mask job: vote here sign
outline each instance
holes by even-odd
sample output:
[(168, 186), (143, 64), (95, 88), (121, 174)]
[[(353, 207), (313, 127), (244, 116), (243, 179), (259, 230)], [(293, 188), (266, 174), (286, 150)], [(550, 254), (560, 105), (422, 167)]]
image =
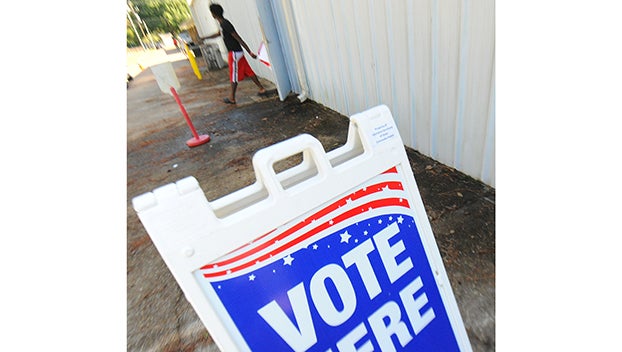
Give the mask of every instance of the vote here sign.
[(310, 351), (333, 352), (358, 351), (460, 351), (459, 347), (418, 229), (415, 213), (405, 189), (404, 170), (398, 165), (302, 216), (203, 266), (192, 274), (242, 351)]

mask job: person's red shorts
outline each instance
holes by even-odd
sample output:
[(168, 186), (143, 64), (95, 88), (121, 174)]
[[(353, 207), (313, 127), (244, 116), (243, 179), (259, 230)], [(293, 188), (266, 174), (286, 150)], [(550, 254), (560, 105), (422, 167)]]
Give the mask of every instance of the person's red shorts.
[(228, 53), (228, 60), (230, 77), (230, 81), (236, 83), (243, 80), (247, 77), (250, 77), (256, 75), (248, 63), (242, 51), (238, 52), (230, 51)]

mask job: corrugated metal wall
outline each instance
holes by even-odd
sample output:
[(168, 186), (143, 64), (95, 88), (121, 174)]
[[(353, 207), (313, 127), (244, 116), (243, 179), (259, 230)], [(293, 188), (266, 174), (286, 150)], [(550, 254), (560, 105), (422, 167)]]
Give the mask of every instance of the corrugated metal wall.
[[(494, 187), (495, 183), (495, 59), (495, 0), (332, 0), (272, 0), (272, 5), (282, 8), (289, 7), (293, 15), (308, 88), (309, 98), (348, 116), (379, 104), (386, 104), (392, 111), (405, 144), (420, 152), (457, 169)], [(260, 26), (254, 0), (220, 1), (225, 9), (225, 16), (231, 20), (251, 48), (256, 48), (261, 40)], [(258, 75), (271, 79), (266, 69), (255, 64)]]

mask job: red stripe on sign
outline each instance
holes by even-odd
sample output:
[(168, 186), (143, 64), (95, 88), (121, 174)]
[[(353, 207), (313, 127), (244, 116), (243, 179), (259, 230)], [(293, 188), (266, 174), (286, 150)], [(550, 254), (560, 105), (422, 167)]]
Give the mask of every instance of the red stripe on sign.
[[(212, 269), (215, 266), (222, 266), (230, 264), (259, 252), (267, 248), (275, 241), (279, 241), (301, 229), (310, 223), (327, 215), (343, 206), (347, 205), (349, 201), (353, 201), (375, 193), (380, 192), (385, 189), (392, 190), (403, 190), (403, 186), (401, 182), (393, 181), (388, 181), (375, 184), (356, 191), (342, 198), (319, 211), (285, 231), (272, 240), (259, 245), (245, 252), (222, 261), (208, 264), (199, 269), (206, 270)], [(274, 231), (273, 230), (263, 235), (253, 241), (255, 245), (258, 241)], [(248, 246), (251, 244), (246, 244), (228, 253), (228, 255)]]
[[(203, 274), (204, 278), (212, 278), (237, 272), (269, 259), (296, 245), (329, 228), (352, 217), (360, 214), (366, 210), (371, 210), (389, 206), (399, 206), (409, 208), (408, 200), (401, 198), (386, 198), (373, 201), (352, 209), (332, 219), (332, 224), (330, 222), (325, 222), (300, 236), (261, 256), (252, 260), (231, 268)], [(270, 242), (268, 245), (275, 244)], [(267, 246), (262, 247), (266, 248)]]
[(397, 173), (397, 169), (398, 168), (394, 167), (390, 169), (389, 169), (386, 171), (381, 174), (396, 173)]

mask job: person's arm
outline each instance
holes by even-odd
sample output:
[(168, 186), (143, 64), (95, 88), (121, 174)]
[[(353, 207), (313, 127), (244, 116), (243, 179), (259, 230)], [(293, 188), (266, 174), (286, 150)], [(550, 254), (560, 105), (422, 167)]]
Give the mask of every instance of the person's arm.
[(200, 40), (211, 39), (215, 38), (221, 35), (221, 34), (220, 30), (219, 32), (213, 34), (205, 37), (199, 37)]
[(254, 60), (257, 56), (257, 55), (252, 52), (247, 45), (237, 33), (235, 31), (231, 33), (232, 35), (240, 44), (249, 54)]

